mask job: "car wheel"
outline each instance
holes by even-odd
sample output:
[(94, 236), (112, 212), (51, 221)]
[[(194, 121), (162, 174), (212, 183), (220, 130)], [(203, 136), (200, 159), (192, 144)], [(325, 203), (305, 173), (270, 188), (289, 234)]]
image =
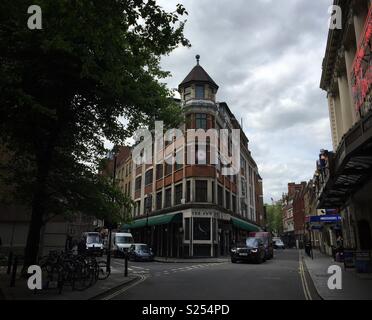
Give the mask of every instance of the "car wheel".
[(231, 262), (234, 263), (238, 262), (237, 261), (236, 259), (232, 258), (231, 257)]

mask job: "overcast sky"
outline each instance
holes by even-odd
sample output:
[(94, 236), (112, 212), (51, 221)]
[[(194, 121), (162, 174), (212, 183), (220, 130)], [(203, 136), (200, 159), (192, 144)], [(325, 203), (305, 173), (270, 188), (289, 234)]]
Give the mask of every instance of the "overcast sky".
[(174, 10), (176, 3), (182, 3), (189, 13), (185, 30), (185, 34), (192, 44), (192, 49), (178, 48), (162, 61), (163, 69), (171, 71), (172, 77), (166, 80), (169, 87), (176, 88), (195, 64), (195, 54), (201, 54), (200, 63), (220, 87), (217, 97), (218, 101), (226, 101), (238, 120), (243, 118), (245, 131), (250, 141), (249, 147), (264, 180), (264, 195), (267, 202), (272, 198), (278, 200), (287, 189), (287, 182), (309, 181), (315, 170), (315, 162), (321, 148), (332, 149), (326, 94), (319, 88), (322, 60), (324, 56), (328, 29), (328, 7), (332, 4), (333, 0), (232, 0), (159, 0), (159, 4), (168, 10)]

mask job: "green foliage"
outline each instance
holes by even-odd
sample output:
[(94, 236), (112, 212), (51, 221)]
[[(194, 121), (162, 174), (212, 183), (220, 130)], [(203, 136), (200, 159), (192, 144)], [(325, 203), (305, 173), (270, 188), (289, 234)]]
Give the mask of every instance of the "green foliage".
[[(179, 45), (189, 46), (189, 41), (183, 37), (184, 22), (179, 19), (188, 13), (178, 4), (175, 12), (167, 13), (153, 1), (125, 0), (31, 0), (1, 0), (0, 7), (0, 144), (6, 147), (10, 158), (6, 163), (7, 173), (4, 182), (13, 186), (14, 194), (21, 201), (32, 206), (37, 215), (43, 215), (44, 220), (55, 214), (70, 214), (77, 211), (105, 218), (109, 215), (114, 221), (125, 220), (131, 206), (131, 201), (123, 196), (117, 187), (104, 178), (97, 175), (99, 162), (105, 154), (104, 139), (119, 145), (140, 126), (148, 125), (160, 118), (169, 124), (178, 123), (182, 111), (173, 101), (172, 94), (160, 80), (169, 74), (160, 69), (160, 56), (168, 54)], [(42, 8), (42, 30), (28, 30), (27, 25), (27, 7), (34, 3)], [(119, 121), (119, 117), (124, 117), (130, 122), (125, 126)], [(43, 202), (44, 211), (36, 201)]]
[(282, 233), (283, 229), (282, 214), (282, 207), (280, 202), (278, 202), (278, 203), (270, 205), (264, 205), (266, 206), (267, 220), (269, 231), (270, 231), (278, 235)]

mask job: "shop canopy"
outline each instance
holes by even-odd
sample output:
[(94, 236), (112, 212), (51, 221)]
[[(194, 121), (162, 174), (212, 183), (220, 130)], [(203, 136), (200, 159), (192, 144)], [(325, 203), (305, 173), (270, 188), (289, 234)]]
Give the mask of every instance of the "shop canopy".
[(143, 228), (147, 226), (151, 226), (164, 225), (174, 222), (177, 222), (181, 220), (181, 213), (174, 213), (172, 214), (167, 214), (149, 217), (148, 218), (144, 218), (133, 221), (131, 224), (127, 224), (122, 227), (122, 229), (136, 229)]
[(232, 222), (235, 227), (251, 232), (257, 232), (262, 231), (260, 227), (258, 226), (243, 220), (233, 217), (232, 218)]

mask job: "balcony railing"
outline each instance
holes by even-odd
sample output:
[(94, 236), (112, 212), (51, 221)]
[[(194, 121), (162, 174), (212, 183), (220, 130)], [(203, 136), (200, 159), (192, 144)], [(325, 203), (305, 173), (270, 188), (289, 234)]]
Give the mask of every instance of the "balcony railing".
[(318, 196), (318, 209), (325, 209), (341, 207), (345, 204), (346, 199), (362, 185), (371, 178), (372, 172), (372, 110), (370, 110), (347, 132), (341, 141), (335, 154), (330, 153), (327, 160), (325, 167), (318, 169), (314, 183), (316, 188), (316, 192)]

